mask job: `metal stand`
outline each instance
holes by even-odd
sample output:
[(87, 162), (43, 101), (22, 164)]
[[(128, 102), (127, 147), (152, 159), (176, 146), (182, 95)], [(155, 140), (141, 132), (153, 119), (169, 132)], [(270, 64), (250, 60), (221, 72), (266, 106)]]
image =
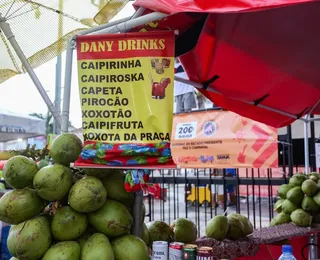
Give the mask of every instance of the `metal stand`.
[(132, 233), (136, 236), (141, 237), (142, 233), (142, 222), (141, 224), (142, 217), (141, 212), (142, 214), (143, 196), (143, 192), (138, 192), (140, 193), (136, 193), (135, 196), (133, 208), (133, 213), (134, 221), (132, 229)]
[(56, 121), (58, 126), (62, 125), (61, 124), (61, 120), (59, 112), (56, 109), (54, 105), (51, 101), (45, 90), (42, 85), (27, 59), (16, 40), (15, 37), (12, 32), (9, 24), (7, 23), (6, 18), (1, 16), (1, 13), (0, 16), (0, 29), (4, 34), (7, 39), (10, 43), (29, 75), (39, 92), (46, 104), (49, 110)]

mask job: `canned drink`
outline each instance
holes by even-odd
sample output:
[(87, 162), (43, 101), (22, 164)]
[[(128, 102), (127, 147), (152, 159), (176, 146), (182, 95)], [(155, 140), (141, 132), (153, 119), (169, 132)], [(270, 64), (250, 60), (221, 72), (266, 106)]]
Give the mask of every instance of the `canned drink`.
[(183, 258), (183, 249), (184, 243), (174, 242), (169, 244), (169, 260), (182, 260)]
[(197, 260), (213, 260), (213, 249), (210, 247), (200, 247), (199, 249), (198, 247), (197, 256)]
[(183, 260), (196, 260), (197, 254), (196, 255), (197, 251), (197, 247), (198, 249), (197, 245), (190, 244), (186, 244), (183, 249)]
[(152, 260), (168, 260), (168, 242), (164, 241), (154, 241), (152, 247)]

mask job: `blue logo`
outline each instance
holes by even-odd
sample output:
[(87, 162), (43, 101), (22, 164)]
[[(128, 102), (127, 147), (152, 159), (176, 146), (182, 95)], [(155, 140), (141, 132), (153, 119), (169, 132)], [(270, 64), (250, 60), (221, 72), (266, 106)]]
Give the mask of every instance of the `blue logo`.
[(203, 125), (202, 130), (205, 136), (213, 136), (215, 133), (217, 129), (216, 123), (212, 121), (208, 121)]

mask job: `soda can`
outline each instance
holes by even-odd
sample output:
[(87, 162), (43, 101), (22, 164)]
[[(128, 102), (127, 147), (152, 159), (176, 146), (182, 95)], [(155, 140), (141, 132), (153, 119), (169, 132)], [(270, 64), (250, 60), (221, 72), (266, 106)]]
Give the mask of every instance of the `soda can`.
[(198, 249), (197, 245), (190, 244), (186, 244), (183, 249), (183, 260), (196, 260), (197, 256), (197, 247)]
[(152, 256), (152, 260), (168, 260), (168, 242), (164, 241), (154, 241), (152, 247), (152, 252), (153, 250)]
[(184, 243), (174, 242), (169, 244), (169, 260), (183, 260), (183, 249)]
[(197, 260), (213, 260), (213, 249), (210, 247), (200, 247), (199, 249), (198, 247), (197, 256)]

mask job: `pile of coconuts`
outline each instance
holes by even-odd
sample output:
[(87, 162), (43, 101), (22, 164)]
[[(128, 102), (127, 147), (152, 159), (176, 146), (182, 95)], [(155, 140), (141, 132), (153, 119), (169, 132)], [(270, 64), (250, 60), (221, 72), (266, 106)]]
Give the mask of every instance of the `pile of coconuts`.
[(0, 199), (0, 220), (11, 225), (7, 241), (8, 248), (14, 260), (81, 260), (149, 260), (149, 250), (147, 246), (150, 242), (148, 230), (144, 224), (144, 211), (142, 215), (141, 224), (144, 228), (144, 240), (130, 234), (133, 223), (132, 211), (133, 199), (133, 194), (125, 192), (124, 183), (125, 175), (122, 171), (107, 169), (86, 169), (83, 173), (69, 167), (78, 157), (82, 149), (82, 143), (77, 136), (70, 134), (62, 134), (55, 139), (50, 150), (50, 155), (55, 164), (45, 164), (40, 167), (30, 158), (18, 155), (9, 159), (3, 168), (3, 176), (7, 184), (13, 188)]
[(320, 176), (317, 172), (313, 172), (308, 174), (299, 173), (290, 178), (288, 184), (284, 184), (280, 186), (277, 192), (280, 199), (275, 203), (274, 207), (274, 211), (278, 213), (271, 221), (270, 225), (272, 226), (279, 225), (291, 222), (298, 226), (305, 227), (311, 226), (314, 223), (320, 223)]
[(214, 217), (207, 223), (205, 231), (206, 233), (206, 237), (221, 241), (225, 239), (233, 240), (237, 240), (245, 238), (249, 235), (253, 233), (253, 226), (247, 217), (237, 213), (232, 213), (227, 216), (222, 215), (218, 215)]

